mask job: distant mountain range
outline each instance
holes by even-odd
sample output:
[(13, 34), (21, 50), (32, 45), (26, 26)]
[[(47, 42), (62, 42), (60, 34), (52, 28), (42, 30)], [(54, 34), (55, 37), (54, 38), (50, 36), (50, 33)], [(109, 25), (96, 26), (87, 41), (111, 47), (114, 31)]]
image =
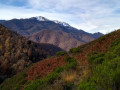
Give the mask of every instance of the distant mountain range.
[(79, 30), (69, 25), (68, 23), (62, 22), (55, 20), (50, 20), (44, 17), (38, 16), (40, 17), (35, 17), (24, 19), (15, 19), (4, 21), (5, 20), (0, 21), (1, 23), (2, 24), (8, 28), (22, 35), (23, 36), (24, 36), (30, 40), (31, 40), (38, 43), (47, 43), (55, 45), (63, 49), (68, 51), (71, 48), (73, 48), (86, 43), (94, 40), (95, 39), (96, 39), (103, 35), (103, 34), (99, 32), (97, 33), (92, 34), (84, 31), (83, 30)]

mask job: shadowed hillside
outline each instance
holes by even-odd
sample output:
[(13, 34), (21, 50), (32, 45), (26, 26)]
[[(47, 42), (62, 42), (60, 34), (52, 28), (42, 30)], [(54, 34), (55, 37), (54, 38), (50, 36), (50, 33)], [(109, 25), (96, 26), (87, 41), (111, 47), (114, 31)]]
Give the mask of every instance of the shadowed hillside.
[(0, 26), (0, 81), (5, 78), (10, 76), (22, 70), (26, 67), (28, 67), (31, 63), (39, 61), (47, 57), (47, 56), (54, 55), (55, 55), (55, 53), (62, 50), (62, 49), (59, 48), (55, 46), (48, 44), (40, 44), (34, 43), (31, 41), (30, 41), (14, 32), (1, 25)]

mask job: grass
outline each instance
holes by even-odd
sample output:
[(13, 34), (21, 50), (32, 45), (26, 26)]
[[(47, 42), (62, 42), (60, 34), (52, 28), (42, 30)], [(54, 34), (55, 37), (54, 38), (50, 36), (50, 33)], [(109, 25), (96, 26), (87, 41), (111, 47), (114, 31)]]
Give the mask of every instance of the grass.
[(74, 70), (67, 70), (69, 71), (65, 71), (61, 73), (61, 77), (64, 82), (69, 83), (74, 81), (77, 75), (76, 71)]
[(61, 67), (56, 68), (54, 71), (49, 74), (44, 78), (40, 80), (40, 79), (35, 80), (24, 88), (24, 90), (39, 90), (43, 87), (44, 87), (46, 83), (49, 85), (53, 83), (56, 78), (60, 77), (60, 73), (64, 71), (64, 70), (73, 69), (76, 67), (77, 61), (73, 58), (68, 58), (70, 59), (67, 64)]
[(16, 75), (11, 78), (5, 80), (4, 83), (3, 82), (0, 86), (0, 90), (18, 90), (27, 82), (25, 78), (26, 76), (27, 75), (23, 72), (24, 73), (21, 73), (17, 75)]

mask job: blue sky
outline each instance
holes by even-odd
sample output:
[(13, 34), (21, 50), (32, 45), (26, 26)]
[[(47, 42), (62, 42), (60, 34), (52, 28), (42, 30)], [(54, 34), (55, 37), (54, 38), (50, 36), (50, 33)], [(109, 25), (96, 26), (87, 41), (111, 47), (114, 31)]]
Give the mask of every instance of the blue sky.
[(37, 16), (42, 16), (47, 18), (51, 20), (56, 20), (63, 21), (68, 23), (72, 26), (76, 27), (76, 28), (85, 30), (85, 31), (93, 33), (96, 32), (108, 33), (116, 29), (119, 29), (120, 27), (120, 0), (0, 0), (0, 19), (4, 19), (7, 20), (15, 18), (27, 18)]

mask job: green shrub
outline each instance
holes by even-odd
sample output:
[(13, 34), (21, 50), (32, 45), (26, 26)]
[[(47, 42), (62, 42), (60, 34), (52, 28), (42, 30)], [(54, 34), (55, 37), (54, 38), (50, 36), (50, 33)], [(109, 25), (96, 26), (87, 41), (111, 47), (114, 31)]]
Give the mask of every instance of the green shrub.
[[(114, 42), (112, 44), (108, 52), (104, 54), (104, 53), (95, 54), (92, 56), (90, 56), (89, 61), (93, 69), (92, 68), (92, 73), (91, 77), (87, 78), (87, 77), (79, 84), (78, 89), (81, 90), (120, 90), (120, 56), (117, 54), (120, 52), (119, 48), (120, 44), (120, 39), (119, 39)], [(97, 65), (95, 66), (95, 68), (93, 64)]]
[(88, 60), (89, 63), (92, 64), (101, 64), (104, 60), (104, 53), (92, 53), (94, 54), (90, 56)]
[(72, 68), (70, 69), (75, 69), (77, 64), (77, 63), (76, 59), (69, 57), (71, 56), (66, 56), (64, 59), (65, 61), (69, 63), (70, 64), (67, 64), (65, 68), (67, 69)]
[(105, 59), (107, 60), (111, 60), (117, 57), (117, 55), (112, 52), (107, 52), (105, 55)]
[(111, 44), (110, 49), (110, 51), (117, 55), (118, 56), (120, 56), (120, 38), (116, 40)]
[[(84, 80), (80, 83), (79, 88), (79, 90), (113, 90), (117, 90), (118, 87), (118, 90), (120, 89), (120, 76), (119, 78), (120, 72), (120, 58), (116, 58), (114, 59), (113, 59), (109, 61), (107, 60), (108, 61), (103, 61), (103, 63), (96, 66), (92, 72), (94, 73), (92, 75), (89, 79), (88, 77), (88, 81), (84, 81)], [(92, 86), (92, 89), (91, 88)]]
[(78, 53), (80, 51), (79, 48), (73, 48), (69, 50), (71, 51), (69, 52), (74, 53)]
[(111, 51), (115, 49), (116, 47), (120, 45), (120, 38), (118, 39), (117, 39), (111, 44), (110, 49)]
[(68, 54), (64, 51), (60, 51), (56, 53), (56, 56), (62, 56), (66, 54)]
[(100, 58), (96, 58), (94, 61), (93, 59), (93, 63), (98, 64), (100, 64), (104, 61), (104, 57), (98, 57)]
[(69, 60), (72, 59), (70, 56), (67, 56), (63, 59), (67, 62), (71, 61)]
[(77, 64), (77, 61), (73, 61), (72, 63), (67, 64), (65, 68), (68, 69), (75, 69)]
[(88, 81), (85, 79), (80, 83), (80, 84), (78, 88), (78, 90), (97, 90), (96, 85), (93, 81), (92, 83)]

